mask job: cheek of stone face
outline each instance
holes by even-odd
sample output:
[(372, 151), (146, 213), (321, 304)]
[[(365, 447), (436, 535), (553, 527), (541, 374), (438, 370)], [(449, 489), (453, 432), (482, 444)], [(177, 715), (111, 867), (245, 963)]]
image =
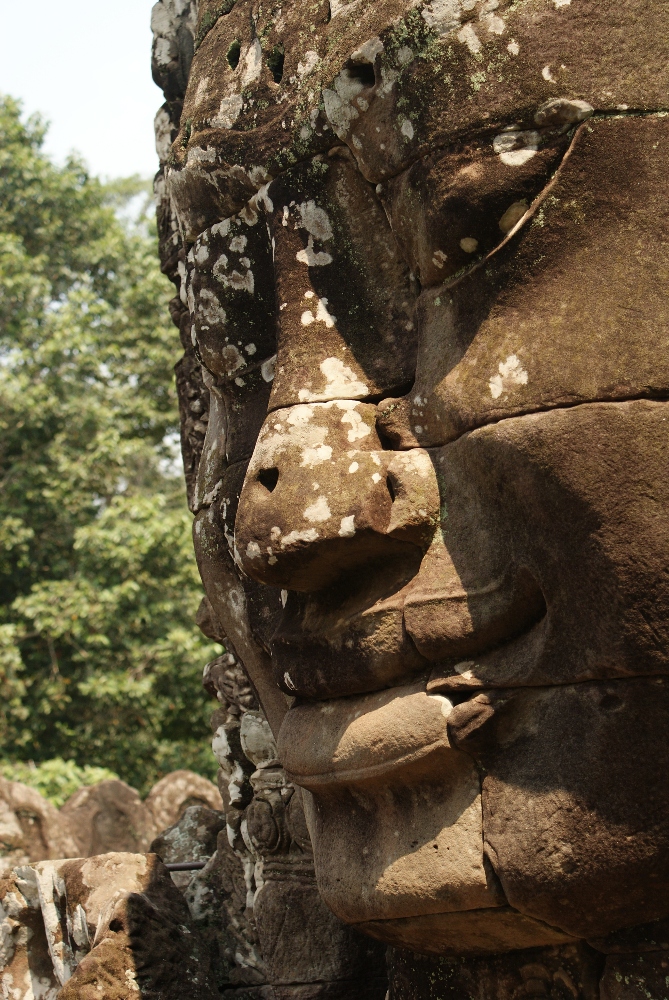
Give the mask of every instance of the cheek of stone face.
[[(406, 588), (405, 623), (418, 649), (434, 662), (433, 679), (445, 691), (499, 686), (566, 684), (586, 680), (668, 673), (669, 657), (669, 584), (665, 568), (669, 537), (669, 482), (666, 475), (666, 433), (669, 405), (644, 400), (613, 404), (598, 403), (511, 419), (482, 428), (433, 453), (441, 494), (443, 559), (432, 566), (429, 551), (414, 581)], [(464, 594), (468, 616), (466, 633), (458, 612)], [(458, 585), (456, 590), (443, 569), (447, 564)]]
[(665, 778), (669, 757), (665, 736), (669, 722), (669, 680), (655, 677), (488, 693), (481, 726), (475, 721), (481, 707), (465, 702), (455, 708), (448, 728), (454, 741), (483, 767), (483, 828), (488, 854), (510, 904), (522, 912), (581, 938), (596, 939), (622, 927), (644, 924), (666, 915), (669, 884), (669, 795)]

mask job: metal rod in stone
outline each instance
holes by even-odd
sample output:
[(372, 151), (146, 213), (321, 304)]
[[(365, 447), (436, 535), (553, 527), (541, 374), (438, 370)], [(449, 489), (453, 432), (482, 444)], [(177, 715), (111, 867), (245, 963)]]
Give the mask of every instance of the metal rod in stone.
[(194, 862), (189, 862), (165, 864), (165, 868), (170, 872), (192, 871), (197, 870), (201, 870), (205, 868), (207, 861), (192, 861)]

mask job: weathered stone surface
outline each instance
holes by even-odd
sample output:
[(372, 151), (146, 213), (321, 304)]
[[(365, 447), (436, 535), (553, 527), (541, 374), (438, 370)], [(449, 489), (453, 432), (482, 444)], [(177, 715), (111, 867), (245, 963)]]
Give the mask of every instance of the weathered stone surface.
[(144, 804), (152, 817), (155, 831), (160, 835), (170, 827), (179, 821), (189, 808), (195, 806), (220, 812), (222, 805), (219, 791), (213, 783), (189, 770), (178, 770), (167, 775), (154, 785)]
[[(390, 219), (392, 228), (422, 288), (438, 285), (489, 253), (499, 245), (541, 192), (560, 163), (569, 145), (568, 137), (555, 134), (556, 129), (546, 129), (544, 136), (535, 131), (510, 133), (504, 144), (511, 150), (504, 155), (497, 153), (489, 140), (433, 153), (418, 160), (408, 169), (386, 183), (382, 189), (381, 197)], [(513, 149), (514, 145), (522, 147), (523, 141), (541, 149)]]
[(68, 820), (35, 790), (21, 783), (0, 778), (0, 867), (4, 873), (9, 873), (13, 867), (33, 861), (62, 857), (73, 857), (79, 854), (78, 845)]
[(0, 986), (4, 1000), (55, 1000), (61, 984), (54, 971), (35, 886), (14, 872), (0, 881)]
[[(456, 745), (469, 751), (483, 767), (483, 827), (487, 853), (511, 906), (576, 936), (589, 938), (665, 916), (669, 870), (666, 863), (669, 834), (669, 803), (661, 776), (667, 764), (665, 748), (657, 745), (656, 735), (666, 724), (669, 702), (666, 678), (645, 679), (490, 692), (455, 707), (448, 724)], [(487, 704), (479, 726), (469, 719), (481, 700)], [(615, 753), (620, 746), (634, 746), (634, 755)], [(459, 719), (465, 719), (465, 732), (459, 738)]]
[[(191, 805), (186, 808), (179, 820), (154, 839), (150, 848), (165, 864), (208, 861), (215, 853), (218, 835), (225, 826), (224, 814), (199, 805)], [(182, 890), (187, 888), (192, 878), (192, 872), (172, 872), (172, 879), (175, 885)]]
[(205, 1000), (214, 997), (208, 953), (190, 920), (188, 908), (157, 857), (115, 853), (88, 859), (43, 862), (17, 869), (0, 887), (2, 911), (2, 967), (0, 983), (7, 1000), (96, 1000), (101, 996), (107, 1000), (130, 1000), (140, 994), (158, 1000), (172, 1000), (182, 995), (178, 975), (188, 975), (190, 995)]
[(599, 983), (601, 956), (586, 947), (575, 945), (518, 951), (511, 954), (462, 959), (452, 958), (430, 958), (394, 949), (389, 951), (390, 1000), (523, 1000), (530, 997), (543, 997), (549, 1000), (600, 1000)]
[[(663, 249), (669, 230), (669, 217), (656, 207), (665, 182), (665, 165), (669, 156), (669, 120), (663, 115), (634, 118), (621, 117), (588, 122), (578, 128), (569, 153), (522, 228), (480, 269), (466, 275), (453, 285), (423, 292), (418, 307), (423, 345), (411, 394), (400, 406), (386, 399), (381, 408), (389, 408), (388, 429), (404, 446), (441, 444), (476, 426), (518, 414), (586, 402), (663, 395), (669, 386), (669, 361), (665, 341), (654, 334), (669, 322), (663, 289), (669, 281), (667, 259)], [(629, 319), (630, 300), (635, 302), (633, 324)]]
[(412, 312), (416, 292), (407, 266), (398, 253), (395, 239), (375, 190), (363, 180), (349, 151), (336, 149), (289, 170), (267, 188), (274, 211), (271, 217), (279, 329), (276, 377), (272, 389), (271, 408), (343, 398), (363, 399), (412, 380), (415, 361), (415, 335)]
[[(612, 953), (653, 951), (667, 916), (664, 681), (668, 659), (666, 427), (667, 113), (666, 13), (660, 3), (593, 4), (588, 0), (436, 0), (430, 3), (290, 2), (277, 9), (208, 0), (199, 5), (191, 72), (180, 121), (170, 105), (160, 148), (177, 130), (161, 179), (161, 254), (195, 326), (184, 367), (200, 360), (208, 396), (200, 446), (191, 415), (184, 422), (189, 482), (201, 447), (194, 540), (207, 597), (206, 628), (241, 658), (279, 745), (276, 749), (258, 707), (235, 703), (242, 687), (220, 662), (205, 681), (220, 703), (213, 724), (224, 784), (231, 851), (244, 867), (247, 941), (254, 927), (262, 959), (246, 996), (278, 996), (296, 914), (315, 913), (309, 842), (295, 782), (302, 784), (320, 889), (337, 914), (386, 942), (434, 954), (471, 955), (440, 985), (415, 963), (390, 1000), (445, 995), (464, 998), (593, 997), (602, 962), (570, 942), (582, 936)], [(305, 918), (298, 959), (316, 968), (325, 924)], [(661, 990), (660, 984), (606, 972), (606, 988)], [(471, 956), (533, 947), (544, 957), (500, 961)], [(201, 402), (195, 374), (182, 380), (182, 412)], [(289, 981), (286, 998), (310, 988)]]
[[(87, 938), (83, 956), (74, 952), (74, 963), (59, 976), (63, 985), (58, 995), (59, 1000), (95, 1000), (102, 995), (110, 1000), (133, 1000), (138, 994), (160, 1000), (176, 1000), (183, 995), (183, 983), (188, 982), (189, 996), (202, 1000), (209, 1000), (218, 994), (211, 978), (207, 951), (194, 932), (186, 903), (156, 856), (111, 855), (62, 864), (53, 873), (37, 866), (37, 880), (42, 894), (42, 883), (55, 876), (61, 887), (54, 914), (59, 919), (58, 930), (72, 913), (86, 918), (80, 922), (81, 934)], [(42, 909), (48, 936), (51, 911), (41, 897)], [(50, 945), (57, 971), (57, 946)], [(77, 926), (75, 922), (73, 936), (76, 942)], [(54, 924), (54, 941), (59, 938)]]
[(263, 427), (248, 469), (235, 524), (235, 537), (244, 571), (266, 583), (283, 582), (292, 590), (321, 590), (352, 566), (383, 558), (411, 561), (413, 546), (427, 547), (431, 533), (428, 515), (438, 511), (438, 493), (430, 460), (423, 452), (393, 453), (382, 451), (376, 431), (374, 406), (342, 398), (333, 402), (304, 404), (273, 412)]
[(666, 1000), (669, 995), (669, 960), (666, 954), (611, 956), (607, 958), (600, 986), (599, 1000), (648, 1000), (649, 996), (656, 1000)]
[[(234, 657), (227, 653), (205, 669), (204, 685), (221, 705), (212, 718), (213, 748), (227, 784), (227, 836), (219, 835), (217, 851), (203, 872), (195, 876), (185, 894), (199, 927), (217, 947), (222, 980), (228, 983), (266, 983), (285, 988), (285, 996), (347, 996), (348, 986), (335, 984), (355, 983), (372, 996), (383, 995), (385, 979), (381, 950), (343, 925), (323, 904), (315, 882), (311, 844), (300, 796), (279, 765), (274, 737), (262, 712), (254, 708), (252, 696)], [(306, 991), (306, 983), (313, 983), (312, 992)]]
[(153, 835), (153, 818), (136, 791), (120, 780), (107, 780), (96, 785), (79, 789), (65, 804), (60, 811), (60, 815), (69, 825), (78, 848), (75, 854), (85, 857), (123, 850), (129, 853), (140, 853), (147, 850)]
[(212, 965), (212, 973), (220, 990), (231, 990), (237, 985), (263, 983), (266, 979), (266, 971), (252, 908), (249, 904), (247, 880), (249, 872), (231, 846), (226, 829), (219, 833), (215, 852), (204, 869), (194, 874), (185, 892), (185, 898), (198, 933), (207, 944)]
[[(426, 654), (437, 660), (430, 689), (442, 691), (494, 686), (537, 685), (667, 673), (669, 601), (664, 555), (669, 535), (669, 496), (665, 471), (666, 431), (669, 409), (665, 403), (640, 400), (616, 404), (598, 403), (506, 420), (478, 430), (432, 455), (448, 517), (442, 524), (443, 568), (432, 577), (426, 560), (409, 591), (415, 586), (415, 601), (429, 602), (433, 617)], [(496, 621), (500, 629), (490, 639), (490, 628)], [(516, 606), (516, 616), (507, 617), (506, 609)], [(416, 630), (416, 643), (421, 649), (422, 637)]]

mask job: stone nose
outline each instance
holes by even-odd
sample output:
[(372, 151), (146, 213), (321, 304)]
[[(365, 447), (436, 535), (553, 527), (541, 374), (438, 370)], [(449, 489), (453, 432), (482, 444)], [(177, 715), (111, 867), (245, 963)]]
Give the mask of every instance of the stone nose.
[(414, 556), (416, 546), (426, 550), (439, 519), (439, 494), (434, 470), (428, 452), (418, 449), (402, 452), (384, 451), (376, 432), (376, 406), (349, 400), (299, 405), (273, 412), (265, 421), (246, 475), (235, 523), (235, 542), (238, 559), (246, 574), (263, 583), (292, 590), (311, 591), (327, 587), (345, 572), (372, 559), (401, 555), (402, 550)]

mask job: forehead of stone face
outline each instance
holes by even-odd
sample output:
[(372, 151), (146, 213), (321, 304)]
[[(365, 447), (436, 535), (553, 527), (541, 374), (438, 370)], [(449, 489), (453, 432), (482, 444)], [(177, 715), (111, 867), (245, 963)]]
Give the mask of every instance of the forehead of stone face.
[(583, 100), (602, 112), (619, 109), (658, 110), (665, 106), (669, 71), (665, 49), (665, 5), (659, 0), (591, 4), (576, 0), (528, 0), (520, 5), (503, 0), (434, 0), (426, 4), (325, 0), (295, 0), (271, 7), (244, 0), (200, 3), (195, 52), (180, 130), (171, 152), (171, 188), (181, 209), (189, 205), (195, 230), (233, 214), (267, 178), (342, 141), (349, 146), (366, 178), (375, 183), (400, 172), (429, 149), (452, 142), (455, 137), (508, 125), (535, 127), (537, 109), (554, 99)]

